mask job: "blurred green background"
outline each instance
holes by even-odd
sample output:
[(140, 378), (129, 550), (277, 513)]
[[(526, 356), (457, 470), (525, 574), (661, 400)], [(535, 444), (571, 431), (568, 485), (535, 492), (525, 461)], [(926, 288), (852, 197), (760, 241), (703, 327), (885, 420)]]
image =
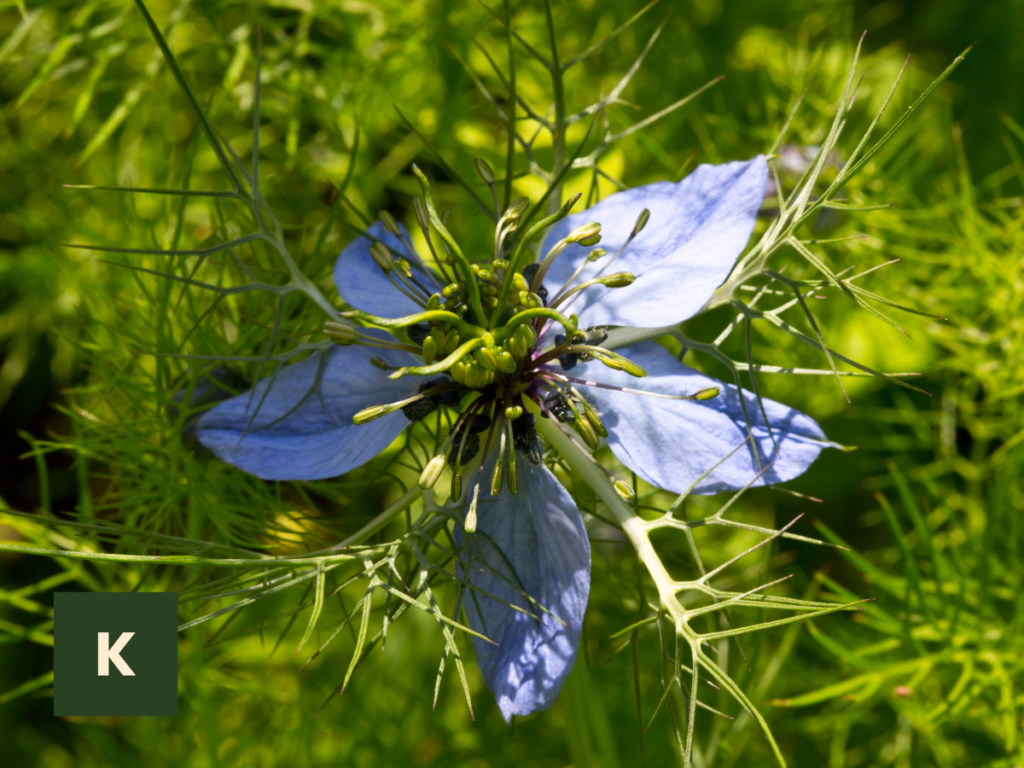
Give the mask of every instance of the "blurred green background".
[[(601, 171), (630, 185), (679, 176), (695, 163), (742, 159), (769, 147), (800, 92), (808, 95), (788, 140), (798, 149), (821, 142), (863, 29), (865, 78), (842, 156), (879, 106), (907, 54), (913, 56), (888, 123), (970, 43), (975, 49), (887, 151), (846, 191), (851, 200), (892, 205), (891, 209), (815, 222), (828, 237), (867, 236), (826, 251), (839, 267), (902, 260), (872, 276), (871, 290), (947, 318), (898, 317), (914, 341), (832, 297), (818, 314), (832, 347), (883, 371), (918, 371), (930, 398), (869, 379), (852, 383), (849, 405), (831, 378), (760, 377), (768, 394), (815, 415), (832, 438), (858, 450), (828, 453), (793, 487), (822, 503), (765, 490), (744, 499), (743, 515), (771, 523), (807, 513), (800, 532), (846, 541), (852, 553), (786, 543), (739, 575), (759, 581), (793, 572), (792, 593), (876, 598), (863, 612), (780, 629), (731, 648), (730, 670), (766, 716), (794, 766), (1023, 766), (1024, 648), (1022, 621), (1024, 300), (1024, 89), (1024, 3), (1017, 1), (665, 0), (571, 74), (568, 102), (579, 109), (615, 85), (661, 22), (665, 30), (608, 119), (616, 131), (663, 108), (721, 73), (725, 82), (604, 154)], [(197, 125), (133, 4), (122, 0), (2, 3), (0, 18), (0, 503), (13, 510), (58, 516), (81, 515), (219, 541), (296, 546), (303, 491), (242, 478), (192, 451), (169, 404), (199, 374), (184, 362), (139, 354), (175, 348), (164, 336), (191, 300), (66, 243), (193, 247), (209, 239), (214, 213), (189, 201), (61, 188), (77, 184), (224, 189), (211, 154), (197, 142)], [(469, 673), (477, 720), (471, 721), (458, 686), (449, 676), (432, 711), (433, 682), (444, 643), (427, 617), (404, 618), (342, 696), (316, 711), (345, 675), (351, 638), (302, 672), (291, 654), (303, 622), (270, 654), (283, 626), (214, 645), (208, 624), (183, 635), (178, 718), (53, 719), (50, 686), (53, 588), (173, 588), (181, 576), (0, 554), (0, 758), (5, 766), (636, 765), (680, 762), (664, 708), (645, 732), (660, 695), (658, 638), (640, 634), (635, 646), (608, 637), (637, 618), (637, 567), (627, 547), (613, 541), (595, 545), (593, 591), (581, 661), (554, 708), (507, 729), (473, 668)], [(464, 59), (499, 94), (502, 89), (468, 34), (506, 61), (501, 29), (477, 2), (363, 0), (161, 3), (150, 7), (222, 134), (245, 159), (250, 151), (256, 30), (263, 28), (263, 192), (297, 243), (313, 238), (352, 163), (351, 207), (408, 217), (416, 187), (408, 168), (412, 159), (430, 168), (460, 230), (482, 238), (485, 221), (392, 108), (397, 105), (467, 178), (476, 155), (501, 168), (502, 125), (458, 60)], [(698, 766), (773, 765), (766, 743), (731, 701), (715, 692), (706, 699), (735, 720), (704, 715), (698, 721)], [(643, 6), (634, 0), (553, 2), (563, 55), (570, 56), (612, 31)], [(359, 479), (334, 491), (318, 488), (320, 535), (351, 531), (378, 510), (386, 492)], [(253, 343), (268, 312), (254, 304), (192, 340), (199, 351)], [(825, 361), (782, 337), (760, 337), (755, 356), (767, 364), (822, 367)], [(517, 30), (546, 51), (541, 0), (511, 2)], [(303, 265), (328, 287), (331, 256), (351, 235), (336, 226), (320, 259)], [(294, 595), (235, 621), (228, 634), (295, 606)], [(524, 63), (521, 91), (544, 107), (543, 77)], [(705, 541), (714, 560), (742, 550), (746, 539), (724, 536)], [(690, 330), (706, 339), (723, 318), (711, 316)], [(37, 535), (23, 526), (6, 526), (0, 537), (15, 540)], [(568, 181), (570, 190), (587, 188), (583, 174)], [(516, 190), (538, 197), (526, 178)]]

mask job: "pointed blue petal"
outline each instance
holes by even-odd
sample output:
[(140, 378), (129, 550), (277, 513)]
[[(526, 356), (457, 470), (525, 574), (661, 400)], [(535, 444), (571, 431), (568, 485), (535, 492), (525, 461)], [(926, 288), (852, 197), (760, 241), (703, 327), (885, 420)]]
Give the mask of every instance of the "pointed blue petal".
[[(714, 166), (702, 165), (680, 183), (660, 182), (616, 193), (587, 210), (570, 216), (554, 226), (545, 240), (541, 255), (575, 228), (594, 220), (602, 225), (602, 246), (610, 255), (583, 270), (579, 282), (594, 276), (626, 241), (644, 207), (652, 214), (645, 228), (615, 262), (608, 272), (630, 271), (638, 279), (629, 287), (611, 290), (599, 285), (586, 289), (570, 307), (580, 316), (581, 326), (612, 325), (659, 327), (680, 322), (698, 312), (728, 275), (749, 239), (766, 190), (767, 172), (765, 157), (759, 156), (749, 161)], [(591, 250), (572, 244), (554, 262), (543, 283), (553, 297)]]
[[(519, 473), (518, 493), (511, 495), (505, 487), (497, 498), (489, 496), (479, 504), (477, 531), (470, 542), (471, 566), (458, 571), (475, 586), (541, 618), (540, 622), (478, 593), (467, 591), (464, 602), (470, 626), (498, 644), (494, 645), (473, 637), (479, 667), (506, 720), (550, 707), (567, 679), (576, 658), (589, 593), (590, 577), (590, 543), (574, 500), (545, 466), (535, 466), (521, 453), (516, 456)], [(560, 623), (527, 600), (507, 582), (494, 575), (500, 573), (564, 623)], [(483, 482), (488, 485), (494, 458), (485, 467)]]
[[(393, 285), (373, 259), (369, 251), (373, 241), (361, 235), (346, 246), (337, 259), (334, 270), (334, 281), (340, 296), (352, 307), (374, 315), (393, 318), (421, 312), (423, 308), (416, 304)], [(425, 274), (417, 265), (417, 260), (411, 256), (399, 239), (385, 230), (379, 220), (367, 229), (367, 233), (387, 246), (395, 258), (404, 257), (410, 262), (414, 275), (423, 285), (432, 290), (435, 286), (433, 279)], [(398, 224), (407, 241), (411, 241), (405, 226)]]
[(419, 382), (410, 379), (388, 380), (387, 373), (369, 364), (373, 354), (396, 366), (410, 364), (414, 359), (410, 355), (389, 350), (333, 346), (324, 353), (319, 352), (260, 381), (253, 392), (243, 393), (214, 407), (199, 419), (197, 437), (221, 459), (259, 478), (271, 480), (314, 480), (337, 476), (363, 464), (388, 446), (410, 422), (400, 410), (360, 426), (352, 424), (354, 414), (367, 407), (396, 401), (414, 394)]
[[(693, 394), (708, 387), (719, 386), (722, 394), (708, 401), (676, 401), (593, 387), (581, 387), (588, 399), (595, 405), (608, 432), (608, 446), (622, 462), (651, 484), (679, 494), (742, 443), (748, 435), (737, 387), (710, 378), (685, 365), (657, 343), (650, 341), (615, 350), (648, 371), (648, 377), (636, 378), (594, 362), (574, 369), (570, 375), (606, 384), (672, 395)], [(755, 395), (744, 389), (746, 405), (762, 467), (770, 463), (768, 471), (756, 482), (757, 486), (785, 482), (802, 474), (825, 447), (833, 447), (815, 420), (780, 403), (764, 398), (763, 402), (777, 447), (768, 435)], [(748, 443), (698, 484), (695, 493), (708, 494), (742, 488), (753, 480), (760, 469)]]

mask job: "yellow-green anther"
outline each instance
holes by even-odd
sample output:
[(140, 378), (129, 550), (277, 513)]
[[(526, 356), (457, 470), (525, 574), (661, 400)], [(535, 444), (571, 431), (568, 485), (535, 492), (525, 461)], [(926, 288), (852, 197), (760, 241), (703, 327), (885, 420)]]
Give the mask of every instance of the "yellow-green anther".
[(574, 426), (576, 430), (580, 435), (588, 447), (595, 451), (600, 446), (600, 442), (595, 431), (588, 420), (582, 417), (577, 417), (574, 421)]
[(441, 297), (439, 294), (435, 293), (430, 296), (427, 302), (426, 307), (426, 311), (431, 311), (440, 309), (442, 304)]
[(633, 274), (626, 272), (618, 272), (601, 278), (597, 281), (609, 288), (619, 288), (631, 285), (636, 279)]
[(483, 341), (485, 346), (489, 349), (493, 349), (495, 345), (495, 340), (493, 336), (490, 332), (484, 331), (480, 336), (481, 340)]
[(523, 292), (528, 293), (529, 285), (521, 273), (515, 273), (512, 277), (512, 289), (517, 293), (521, 293)]
[(601, 241), (602, 237), (600, 234), (596, 234), (583, 238), (577, 241), (580, 246), (588, 247), (594, 245), (595, 245)]
[(394, 267), (394, 260), (388, 248), (383, 243), (377, 242), (371, 245), (369, 250), (372, 257), (379, 267), (387, 273)]
[(346, 324), (329, 321), (322, 326), (322, 332), (335, 343), (345, 347), (354, 344), (360, 334), (351, 326)]
[(476, 272), (478, 279), (485, 282), (492, 282), (494, 279), (494, 273), (489, 269), (483, 268), (479, 268)]
[(438, 349), (437, 344), (433, 336), (427, 336), (424, 340), (422, 348), (422, 356), (425, 363), (430, 364), (435, 361)]
[(503, 373), (508, 374), (514, 373), (517, 367), (516, 361), (510, 353), (504, 349), (498, 349), (494, 354), (497, 364), (498, 370)]
[(595, 262), (607, 254), (607, 251), (603, 248), (595, 248), (587, 257), (588, 262)]
[(528, 293), (526, 301), (524, 305), (528, 308), (535, 308), (539, 307), (544, 306), (543, 300), (538, 294), (534, 293)]
[(445, 332), (438, 326), (434, 326), (430, 332), (430, 337), (432, 337), (435, 343), (438, 352), (443, 354), (447, 353), (447, 345)]
[(451, 499), (458, 500), (462, 494), (462, 477), (461, 473), (457, 471), (453, 471), (451, 478), (450, 493)]
[(371, 364), (376, 368), (383, 370), (385, 370), (390, 367), (388, 363), (383, 359), (377, 356), (372, 356), (370, 360)]
[(518, 418), (522, 416), (523, 410), (522, 406), (510, 406), (505, 409), (504, 414), (506, 419), (513, 421)]
[(621, 361), (607, 356), (597, 354), (589, 353), (593, 355), (595, 358), (608, 367), (614, 370), (624, 370), (624, 366)]
[(413, 203), (418, 225), (423, 230), (428, 230), (429, 225), (429, 221), (422, 198), (414, 197)]
[(565, 239), (571, 243), (579, 243), (584, 240), (599, 234), (601, 230), (601, 225), (596, 222), (589, 222), (571, 231)]
[(411, 267), (408, 261), (402, 257), (394, 261), (395, 268), (406, 278), (411, 278), (413, 274)]
[(503, 218), (516, 223), (529, 207), (530, 203), (529, 198), (525, 197), (514, 200), (505, 213)]
[(503, 465), (502, 458), (504, 457), (499, 456), (499, 460), (496, 461), (491, 480), (491, 495), (497, 497), (501, 490), (503, 475)]
[(521, 337), (513, 336), (506, 343), (510, 353), (515, 360), (521, 360), (526, 356), (527, 350), (527, 346)]
[(521, 323), (516, 330), (516, 334), (523, 338), (528, 348), (534, 346), (538, 339), (536, 332), (529, 323)]
[(484, 369), (489, 371), (493, 371), (497, 370), (497, 361), (493, 353), (489, 350), (485, 348), (476, 348), (473, 353), (474, 358), (478, 364)]
[(461, 384), (465, 384), (465, 375), (466, 365), (461, 362), (456, 362), (449, 370), (449, 372), (455, 380), (457, 382)]
[(507, 270), (509, 267), (509, 261), (505, 259), (493, 259), (491, 263), (491, 268), (493, 271), (502, 270)]
[(711, 400), (719, 396), (721, 390), (717, 387), (711, 387), (699, 391), (694, 395), (694, 399), (701, 401)]
[(643, 209), (634, 226), (631, 236), (634, 237), (642, 231), (646, 225), (650, 217), (650, 212), (647, 208)]
[(381, 222), (386, 230), (396, 237), (401, 238), (402, 234), (394, 217), (389, 212), (381, 210), (378, 214)]
[(392, 412), (398, 408), (394, 404), (386, 406), (375, 406), (364, 409), (353, 416), (353, 423), (356, 425), (361, 425)]
[[(584, 416), (596, 433), (602, 437), (607, 437), (608, 435), (606, 430), (598, 415), (591, 405), (584, 398), (578, 397), (577, 401), (581, 407)], [(574, 387), (572, 391), (574, 395), (578, 395)]]
[(498, 287), (488, 282), (485, 283), (482, 283), (479, 287), (482, 296), (489, 297), (493, 297), (498, 293)]
[(422, 489), (426, 490), (431, 488), (435, 485), (446, 465), (446, 459), (443, 453), (432, 458), (427, 464), (419, 478), (419, 484)]
[(458, 283), (452, 283), (447, 285), (442, 289), (441, 294), (445, 299), (451, 298), (459, 293), (461, 289), (461, 285)]
[(619, 360), (622, 370), (632, 376), (640, 378), (648, 376), (646, 370), (625, 358), (620, 357)]
[(474, 493), (474, 498), (470, 505), (470, 507), (464, 523), (464, 528), (467, 533), (471, 533), (475, 532), (477, 521), (477, 511), (476, 496)]
[(613, 486), (617, 493), (625, 500), (631, 500), (635, 494), (628, 484), (620, 480), (613, 482)]
[(452, 354), (460, 345), (461, 341), (459, 332), (454, 328), (447, 332), (444, 347), (447, 354)]
[(489, 186), (495, 183), (495, 178), (491, 166), (483, 158), (474, 158), (473, 163), (476, 171), (483, 181)]

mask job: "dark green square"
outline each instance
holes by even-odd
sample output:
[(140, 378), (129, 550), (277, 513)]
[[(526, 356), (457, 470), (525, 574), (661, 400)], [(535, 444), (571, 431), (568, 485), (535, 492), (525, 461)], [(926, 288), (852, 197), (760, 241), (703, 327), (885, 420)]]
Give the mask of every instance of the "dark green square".
[[(54, 716), (136, 716), (140, 715), (173, 716), (177, 715), (177, 593), (75, 593), (54, 594)], [(107, 664), (108, 676), (99, 675), (100, 643), (99, 633), (107, 633), (107, 649), (114, 649), (125, 632), (134, 633), (117, 655), (135, 676), (122, 675), (116, 662)]]

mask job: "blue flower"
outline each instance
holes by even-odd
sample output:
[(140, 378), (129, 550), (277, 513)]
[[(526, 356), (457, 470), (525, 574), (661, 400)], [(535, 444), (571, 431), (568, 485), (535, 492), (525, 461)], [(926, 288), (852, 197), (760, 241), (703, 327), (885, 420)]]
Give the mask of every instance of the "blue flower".
[[(372, 459), (412, 423), (442, 406), (463, 411), (434, 467), (452, 467), (456, 496), (461, 496), (461, 471), (485, 444), (465, 528), (459, 573), (478, 590), (464, 601), (470, 625), (493, 643), (473, 638), (479, 666), (506, 719), (551, 706), (575, 661), (589, 591), (590, 549), (583, 521), (571, 497), (541, 460), (541, 444), (523, 404), (568, 424), (592, 449), (603, 436), (612, 452), (638, 476), (656, 486), (680, 493), (695, 482), (698, 494), (787, 481), (801, 474), (830, 443), (814, 420), (777, 402), (762, 401), (771, 431), (754, 396), (690, 369), (653, 340), (612, 351), (601, 347), (607, 326), (661, 327), (682, 322), (700, 311), (729, 273), (750, 237), (767, 182), (766, 160), (760, 156), (750, 161), (701, 167), (678, 184), (662, 182), (614, 194), (590, 209), (555, 221), (539, 253), (550, 255), (538, 268), (505, 258), (501, 240), (516, 228), (522, 209), (506, 212), (497, 229), (494, 262), (466, 261), (426, 199), (434, 229), (448, 243), (436, 275), (412, 251), (405, 228), (386, 220), (346, 247), (337, 260), (334, 276), (339, 293), (356, 310), (341, 314), (398, 332), (398, 340), (377, 330), (336, 325), (331, 332), (339, 344), (259, 382), (253, 390), (214, 407), (199, 422), (198, 438), (224, 460), (266, 480), (310, 480), (338, 476)], [(598, 222), (604, 257), (590, 247), (598, 241), (590, 222)], [(638, 215), (647, 209), (651, 223), (637, 227)], [(611, 261), (618, 271), (605, 277), (601, 265)]]

